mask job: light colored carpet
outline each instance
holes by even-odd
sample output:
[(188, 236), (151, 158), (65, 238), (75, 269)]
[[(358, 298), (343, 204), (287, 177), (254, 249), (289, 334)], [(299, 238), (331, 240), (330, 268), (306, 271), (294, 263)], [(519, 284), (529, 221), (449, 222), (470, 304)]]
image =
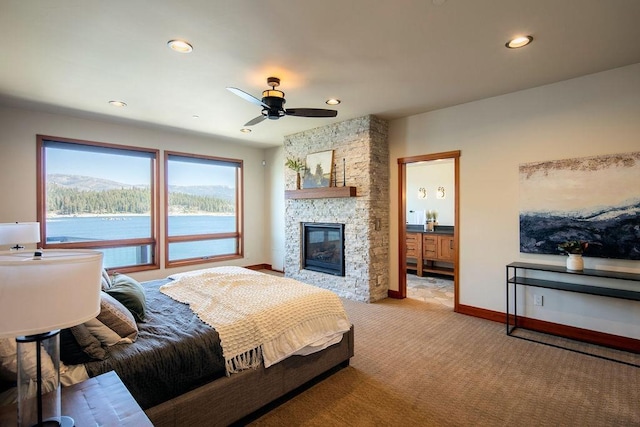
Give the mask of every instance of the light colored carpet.
[(505, 325), (455, 313), (444, 305), (408, 299), (400, 300), (387, 299), (373, 304), (343, 301), (355, 329), (355, 353), (350, 366), (325, 379), (253, 422), (257, 426), (507, 426), (640, 426), (640, 369), (626, 365), (505, 336)]

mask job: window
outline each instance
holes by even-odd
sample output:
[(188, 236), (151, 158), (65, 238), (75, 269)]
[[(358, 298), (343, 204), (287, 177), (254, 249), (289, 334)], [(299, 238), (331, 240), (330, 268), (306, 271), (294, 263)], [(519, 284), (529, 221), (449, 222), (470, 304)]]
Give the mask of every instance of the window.
[(37, 135), (38, 169), (37, 173), (38, 219), (41, 225), (41, 244), (43, 248), (75, 248), (96, 249), (104, 253), (104, 267), (124, 272), (158, 268), (157, 221), (157, 199), (158, 150), (131, 147)]
[(165, 218), (166, 240), (165, 263), (167, 267), (181, 265), (201, 263), (243, 257), (242, 226), (242, 160), (227, 159), (170, 152), (165, 152)]

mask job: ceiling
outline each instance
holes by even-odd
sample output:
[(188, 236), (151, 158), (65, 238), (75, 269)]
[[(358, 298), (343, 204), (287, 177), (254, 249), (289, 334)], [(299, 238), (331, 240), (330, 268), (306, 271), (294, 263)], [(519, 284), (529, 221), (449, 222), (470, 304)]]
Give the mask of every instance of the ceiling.
[[(640, 0), (264, 0), (110, 0), (0, 0), (0, 35), (2, 42), (0, 76), (0, 104), (11, 106), (172, 129), (236, 140), (240, 143), (264, 147), (281, 145), (285, 135), (369, 114), (389, 120), (516, 91), (640, 62)], [(281, 77), (287, 108), (336, 108), (337, 118), (284, 117), (276, 121), (266, 120), (252, 127), (253, 133), (240, 133), (244, 123), (259, 115), (261, 109), (225, 89), (234, 86), (259, 98), (269, 76)], [(504, 42), (516, 35), (533, 35), (534, 43), (522, 49), (507, 49)], [(195, 49), (189, 54), (179, 54), (166, 47), (171, 38), (189, 41)], [(343, 101), (336, 107), (329, 107), (323, 102), (332, 96)], [(128, 106), (119, 109), (108, 104), (110, 100), (123, 100)]]

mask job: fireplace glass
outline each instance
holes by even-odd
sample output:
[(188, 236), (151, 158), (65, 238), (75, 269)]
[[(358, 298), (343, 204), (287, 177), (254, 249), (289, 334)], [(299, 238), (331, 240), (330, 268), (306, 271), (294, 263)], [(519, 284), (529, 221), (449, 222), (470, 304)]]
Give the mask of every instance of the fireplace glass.
[(338, 276), (345, 276), (344, 248), (344, 224), (308, 223), (303, 223), (302, 242), (302, 264), (303, 269), (315, 271)]

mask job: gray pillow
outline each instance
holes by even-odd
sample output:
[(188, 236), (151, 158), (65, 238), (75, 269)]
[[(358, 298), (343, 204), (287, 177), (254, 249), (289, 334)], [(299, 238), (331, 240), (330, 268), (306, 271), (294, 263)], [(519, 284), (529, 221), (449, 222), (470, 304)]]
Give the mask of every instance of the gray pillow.
[(101, 343), (97, 338), (93, 336), (85, 324), (80, 324), (69, 328), (76, 341), (83, 351), (85, 353), (93, 359), (104, 360), (106, 356), (106, 352), (104, 348), (102, 348)]
[(101, 309), (97, 319), (109, 328), (115, 332), (122, 338), (129, 338), (133, 341), (137, 340), (138, 330), (136, 322), (130, 311), (116, 299), (105, 292), (101, 292)]

